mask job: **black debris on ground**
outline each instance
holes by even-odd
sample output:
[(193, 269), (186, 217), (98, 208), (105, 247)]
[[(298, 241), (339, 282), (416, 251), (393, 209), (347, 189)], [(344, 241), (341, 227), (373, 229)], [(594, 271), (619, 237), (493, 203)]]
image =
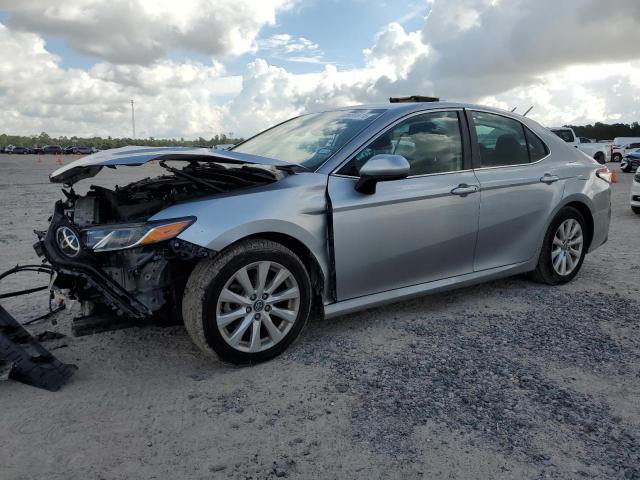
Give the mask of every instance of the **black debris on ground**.
[(37, 333), (36, 339), (41, 342), (53, 340), (61, 339), (66, 337), (67, 336), (59, 332), (49, 331), (45, 331), (38, 334)]

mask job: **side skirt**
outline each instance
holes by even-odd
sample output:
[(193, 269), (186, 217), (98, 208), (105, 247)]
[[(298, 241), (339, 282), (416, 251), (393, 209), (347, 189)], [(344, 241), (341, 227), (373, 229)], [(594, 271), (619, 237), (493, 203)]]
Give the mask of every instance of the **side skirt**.
[(444, 279), (374, 294), (325, 305), (325, 318), (331, 318), (387, 304), (406, 300), (427, 294), (435, 293), (463, 287), (531, 271), (535, 268), (535, 262), (529, 261), (523, 263), (515, 264)]

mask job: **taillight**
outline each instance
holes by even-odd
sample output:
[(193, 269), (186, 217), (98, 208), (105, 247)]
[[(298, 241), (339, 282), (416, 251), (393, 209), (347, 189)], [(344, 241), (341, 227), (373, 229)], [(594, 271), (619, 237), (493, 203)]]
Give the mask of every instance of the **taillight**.
[(608, 183), (612, 183), (613, 179), (613, 175), (611, 170), (606, 167), (602, 167), (597, 170), (596, 171), (596, 175), (601, 179), (607, 182)]

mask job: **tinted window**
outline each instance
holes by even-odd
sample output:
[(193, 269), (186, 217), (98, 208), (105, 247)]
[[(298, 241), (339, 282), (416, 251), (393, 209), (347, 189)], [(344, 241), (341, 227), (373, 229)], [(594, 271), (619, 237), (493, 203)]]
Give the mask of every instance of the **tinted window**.
[(302, 165), (310, 169), (314, 169), (318, 167), (363, 129), (369, 125), (383, 113), (384, 109), (354, 109), (331, 111), (306, 115), (295, 118), (262, 133), (232, 149), (237, 152), (246, 153), (281, 160)]
[(435, 112), (415, 116), (397, 125), (374, 140), (359, 153), (346, 165), (338, 172), (345, 175), (358, 176), (360, 168), (373, 156), (379, 154), (393, 154), (405, 156), (411, 166), (410, 175), (421, 175), (457, 171), (463, 169), (463, 159), (462, 140), (457, 112)]
[(503, 116), (479, 112), (471, 112), (474, 123), (479, 146), (482, 167), (502, 166), (524, 164), (529, 162), (528, 148), (523, 125), (519, 122)]
[(549, 150), (540, 138), (535, 135), (530, 129), (525, 126), (524, 128), (528, 146), (529, 152), (529, 158), (530, 162), (535, 162), (540, 160), (545, 157), (549, 154)]
[(637, 149), (640, 148), (640, 143), (634, 143), (632, 144), (631, 144), (629, 148), (633, 149)]

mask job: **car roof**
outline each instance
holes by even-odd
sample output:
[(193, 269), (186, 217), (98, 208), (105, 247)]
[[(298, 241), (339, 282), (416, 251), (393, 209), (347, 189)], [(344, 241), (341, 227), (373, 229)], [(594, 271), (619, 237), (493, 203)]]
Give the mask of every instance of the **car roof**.
[(319, 113), (323, 111), (356, 110), (386, 110), (378, 120), (385, 122), (389, 122), (415, 112), (422, 112), (431, 110), (452, 109), (466, 109), (483, 111), (509, 117), (531, 126), (532, 120), (519, 114), (497, 108), (481, 105), (461, 102), (445, 101), (439, 101), (435, 102), (418, 102), (380, 103), (348, 106), (335, 108), (328, 108), (318, 112), (309, 112), (312, 113)]
[(492, 107), (481, 105), (460, 102), (444, 101), (438, 101), (436, 102), (417, 102), (379, 103), (347, 106), (328, 110), (378, 109), (393, 110), (399, 112), (408, 112), (434, 109), (453, 108), (459, 108), (478, 109), (492, 111), (499, 113), (512, 115), (511, 112)]

